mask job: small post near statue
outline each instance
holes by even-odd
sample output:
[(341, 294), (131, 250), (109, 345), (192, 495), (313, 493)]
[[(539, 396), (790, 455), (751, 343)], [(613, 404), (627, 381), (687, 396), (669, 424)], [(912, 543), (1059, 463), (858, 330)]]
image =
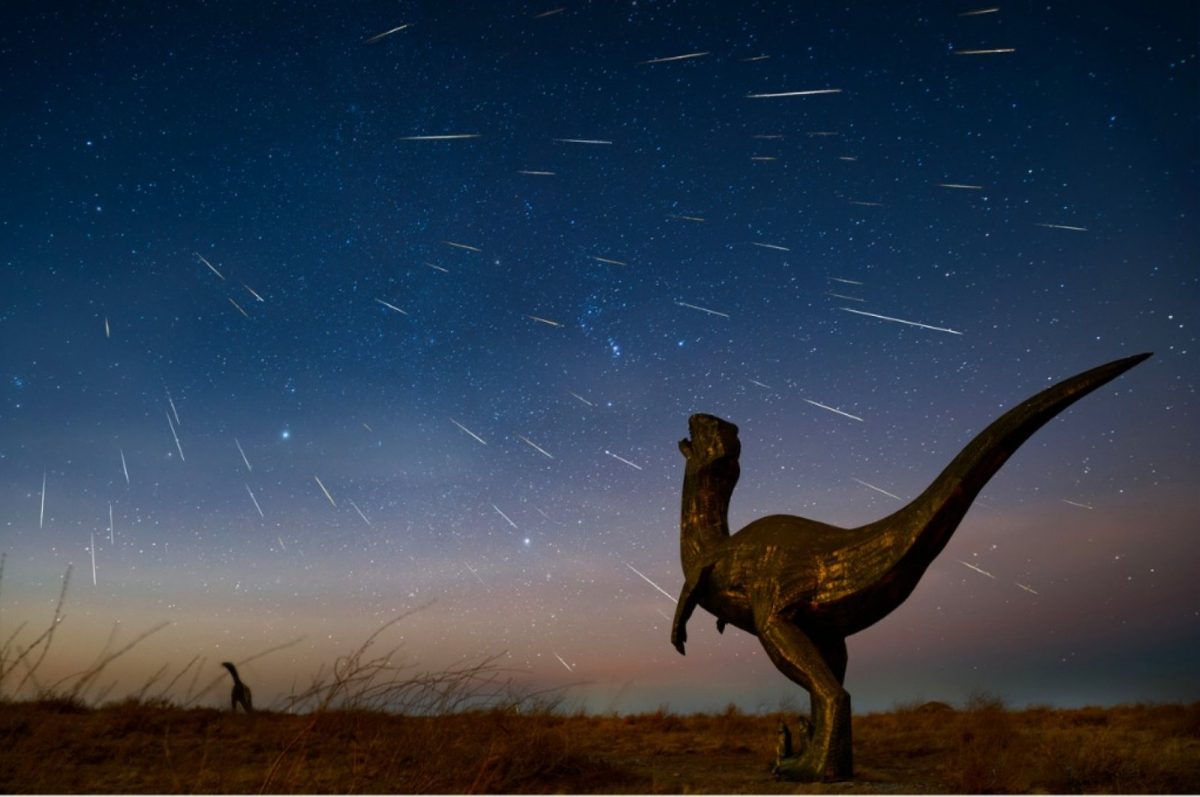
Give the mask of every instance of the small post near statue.
[(686, 462), (682, 498), (680, 541), (684, 579), (670, 638), (681, 655), (685, 650), (687, 621), (698, 605), (714, 615), (719, 633), (729, 624), (757, 636), (775, 667), (811, 694), (810, 720), (802, 722), (795, 735), (782, 725), (774, 772), (780, 778), (799, 781), (851, 778), (853, 773), (850, 697), (843, 685), (847, 662), (846, 637), (875, 624), (903, 603), (950, 538), (980, 490), (1027, 438), (1065, 408), (1151, 356), (1149, 352), (1108, 363), (1057, 383), (1008, 411), (974, 438), (924, 492), (906, 506), (876, 522), (850, 530), (791, 515), (772, 515), (757, 520), (730, 536), (727, 509), (739, 476), (740, 442), (736, 425), (709, 414), (695, 414), (689, 420), (690, 438), (678, 442)]

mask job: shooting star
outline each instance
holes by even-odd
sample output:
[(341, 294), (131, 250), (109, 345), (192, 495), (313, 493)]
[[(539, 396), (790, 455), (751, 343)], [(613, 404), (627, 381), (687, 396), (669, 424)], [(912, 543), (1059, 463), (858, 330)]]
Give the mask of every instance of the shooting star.
[(466, 250), (478, 253), (482, 252), (482, 249), (477, 247), (457, 242), (446, 240), (442, 240), (441, 242), (449, 246)]
[(740, 62), (755, 62), (769, 59), (772, 56), (768, 55), (759, 55), (755, 56), (749, 57), (739, 59)]
[(1047, 223), (1035, 223), (1036, 226), (1053, 229), (1059, 229), (1071, 231), (1082, 232), (1089, 231), (1084, 227)]
[(607, 450), (604, 450), (606, 454), (622, 462), (639, 471), (643, 470), (642, 467), (626, 459)]
[(680, 301), (675, 301), (676, 305), (700, 311), (708, 314), (726, 318), (730, 318), (729, 314), (724, 313), (700, 306)]
[(774, 161), (778, 159), (777, 157), (773, 156), (751, 156), (751, 161)]
[(864, 299), (850, 296), (833, 292), (827, 292), (826, 295), (828, 296), (845, 300), (853, 301), (862, 303), (867, 301)]
[(852, 477), (852, 480), (875, 491), (897, 500), (904, 500), (898, 496), (879, 487), (862, 480)]
[(1094, 510), (1094, 507), (1086, 504), (1073, 501), (1066, 499), (1059, 499), (1064, 503), (1077, 507), (1090, 510)]
[(541, 19), (561, 13), (566, 10), (566, 7), (559, 7), (536, 14), (531, 17), (534, 19)]
[(193, 254), (210, 269), (214, 273), (223, 280), (225, 279), (223, 275), (203, 256), (197, 252)]
[(281, 535), (277, 535), (277, 541), (278, 541), (281, 548), (285, 553), (287, 551), (286, 546), (283, 541)]
[(241, 313), (244, 317), (249, 318), (248, 313), (231, 297), (227, 297), (229, 302)]
[(964, 17), (975, 16), (999, 12), (999, 7), (991, 7), (970, 11), (962, 12), (957, 16)]
[(801, 399), (811, 405), (812, 405), (848, 418), (860, 422), (864, 421), (862, 418), (843, 411), (839, 409), (825, 405), (809, 399)]
[(363, 520), (369, 528), (373, 525), (371, 523), (362, 511), (352, 499), (349, 502), (356, 512)]
[(1026, 585), (1019, 582), (1014, 582), (1018, 587), (1030, 593), (1035, 595), (1039, 595), (1040, 593), (1031, 587)]
[(628, 563), (625, 563), (627, 567), (673, 602), (677, 603), (676, 598), (664, 590), (657, 584), (639, 570)]
[(166, 396), (168, 400), (170, 406), (175, 419), (175, 423), (181, 423), (177, 410), (169, 391), (166, 391)]
[(555, 176), (557, 172), (544, 170), (518, 170), (516, 173), (533, 176)]
[(337, 506), (333, 498), (323, 483), (318, 476), (314, 475), (314, 479), (326, 497), (334, 508)]
[(525, 317), (537, 322), (554, 327), (563, 327), (562, 323), (537, 316), (525, 314)]
[(93, 582), (95, 587), (97, 583), (96, 572), (95, 545), (94, 538), (94, 532), (90, 532), (90, 545), (89, 547), (91, 555), (91, 559)]
[(466, 433), (482, 444), (486, 445), (486, 441), (450, 416), (449, 420)]
[(655, 58), (639, 62), (639, 65), (645, 65), (680, 61), (698, 58), (710, 55), (708, 50), (703, 52), (696, 52), (667, 57)]
[(423, 264), (430, 268), (443, 273), (450, 273), (448, 269), (438, 265), (426, 262)]
[(476, 134), (455, 133), (453, 134), (435, 134), (404, 136), (399, 138), (399, 140), (414, 141), (432, 141), (455, 140), (460, 140), (480, 138), (480, 134)]
[(706, 221), (704, 218), (696, 216), (676, 214), (667, 214), (667, 218), (678, 220), (696, 222), (702, 223)]
[(983, 185), (949, 183), (938, 183), (936, 186), (949, 189), (974, 190), (983, 190)]
[(106, 339), (110, 338), (111, 336), (109, 321), (107, 315), (104, 320), (104, 324)]
[(1015, 52), (1015, 48), (994, 48), (990, 49), (982, 49), (960, 50), (953, 51), (953, 55), (978, 55), (1001, 54), (1011, 53)]
[(128, 485), (130, 481), (125, 458), (123, 453), (123, 449), (119, 449), (120, 457), (124, 476)]
[(861, 286), (865, 284), (864, 282), (849, 279), (836, 277), (827, 277), (829, 280), (845, 284), (849, 284), (854, 285)]
[(110, 502), (108, 503), (109, 515), (109, 523), (110, 545), (114, 544), (114, 529), (113, 512), (112, 503)]
[(235, 436), (235, 444), (246, 466), (248, 471), (252, 472), (252, 468), (249, 462), (240, 443)]
[(556, 651), (552, 651), (553, 654), (564, 667), (570, 672), (574, 672), (574, 668), (569, 665)]
[(562, 138), (553, 138), (552, 140), (559, 143), (566, 143), (590, 145), (612, 145), (614, 142), (610, 140), (588, 139)]
[(840, 310), (856, 314), (917, 327), (957, 335), (964, 335), (961, 331), (933, 326), (906, 320), (853, 309), (841, 306)]
[(599, 256), (591, 256), (591, 259), (601, 262), (609, 264), (624, 266), (629, 265), (626, 262), (608, 258)]
[(763, 248), (786, 252), (791, 252), (790, 248), (778, 245), (759, 242), (750, 242), (755, 246)]
[(994, 580), (996, 580), (995, 576), (979, 567), (961, 560), (957, 560), (961, 564), (968, 568), (984, 575)]
[(519, 529), (519, 527), (501, 510), (495, 504), (491, 504), (492, 508), (511, 526), (515, 529)]
[(576, 393), (568, 391), (569, 395), (570, 395), (589, 407), (594, 407), (595, 405), (590, 401)]
[(522, 435), (518, 434), (517, 437), (528, 445), (530, 446), (549, 459), (554, 459), (553, 455), (552, 455), (540, 446)]
[(46, 489), (47, 475), (45, 470), (44, 472), (40, 503), (39, 528), (44, 528), (44, 514)]
[(265, 302), (265, 300), (253, 289), (249, 286), (243, 283), (243, 287), (259, 302)]
[(753, 384), (765, 389), (773, 389), (770, 386), (763, 383), (754, 379), (749, 379), (748, 381)]
[(884, 207), (883, 203), (876, 201), (850, 200), (847, 202), (852, 205), (870, 207)]
[(266, 518), (256, 498), (248, 484), (246, 484), (246, 489), (256, 509), (260, 515), (260, 518)]
[(834, 94), (841, 93), (843, 89), (817, 89), (813, 90), (807, 90), (787, 92), (750, 94), (746, 95), (746, 98), (777, 98), (799, 96), (808, 96)]
[(473, 568), (468, 564), (464, 563), (464, 565), (468, 571), (472, 574), (481, 585), (487, 586), (486, 584), (478, 574), (478, 571), (474, 568)]
[(810, 137), (826, 137), (837, 136), (839, 132), (833, 131), (812, 131), (805, 133)]
[(176, 445), (180, 455), (181, 462), (186, 462), (178, 436), (173, 423), (169, 414), (165, 413)]
[(410, 27), (411, 22), (404, 24), (378, 34), (366, 40), (363, 44), (373, 44), (381, 40), (386, 37)]
[(838, 159), (843, 161), (850, 162), (857, 162), (858, 158), (857, 156), (839, 156)]
[(378, 298), (376, 298), (375, 301), (380, 304), (397, 312), (406, 316), (410, 314), (408, 312), (388, 302)]

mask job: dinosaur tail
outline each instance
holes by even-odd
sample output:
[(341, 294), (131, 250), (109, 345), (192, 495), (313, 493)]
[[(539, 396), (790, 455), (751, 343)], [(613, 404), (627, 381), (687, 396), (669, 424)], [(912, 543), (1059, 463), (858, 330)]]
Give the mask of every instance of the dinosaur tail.
[(1084, 372), (1051, 386), (1011, 409), (977, 435), (942, 472), (925, 491), (902, 509), (861, 529), (867, 537), (891, 539), (886, 546), (892, 550), (888, 572), (881, 575), (879, 584), (883, 589), (871, 602), (878, 605), (878, 614), (871, 623), (887, 614), (909, 595), (928, 566), (943, 549), (980, 491), (1014, 452), (1035, 432), (1056, 415), (1075, 402), (1151, 356), (1144, 353), (1108, 363)]

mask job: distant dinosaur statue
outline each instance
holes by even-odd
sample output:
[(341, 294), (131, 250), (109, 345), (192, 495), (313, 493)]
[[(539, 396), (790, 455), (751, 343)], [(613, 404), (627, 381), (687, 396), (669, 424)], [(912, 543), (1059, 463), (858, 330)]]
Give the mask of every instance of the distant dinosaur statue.
[(236, 713), (237, 707), (240, 704), (246, 713), (253, 713), (251, 689), (244, 683), (240, 679), (236, 668), (234, 664), (230, 662), (223, 662), (222, 666), (228, 670), (233, 679), (233, 686), (231, 692), (231, 711)]
[(697, 605), (716, 615), (718, 632), (729, 623), (758, 637), (775, 667), (811, 694), (811, 722), (802, 723), (794, 756), (782, 730), (775, 772), (781, 778), (810, 781), (853, 776), (850, 697), (843, 687), (847, 661), (846, 637), (867, 628), (891, 613), (910, 595), (933, 560), (942, 551), (980, 490), (1027, 438), (1066, 407), (1151, 356), (1147, 353), (1111, 362), (1058, 383), (1011, 409), (976, 436), (924, 492), (903, 508), (876, 522), (848, 530), (792, 515), (773, 515), (756, 520), (731, 537), (727, 518), (730, 499), (740, 473), (738, 427), (713, 415), (695, 414), (689, 420), (690, 439), (681, 440), (678, 447), (686, 459), (681, 518), (681, 557), (685, 579), (671, 631), (671, 643), (684, 654), (687, 622)]

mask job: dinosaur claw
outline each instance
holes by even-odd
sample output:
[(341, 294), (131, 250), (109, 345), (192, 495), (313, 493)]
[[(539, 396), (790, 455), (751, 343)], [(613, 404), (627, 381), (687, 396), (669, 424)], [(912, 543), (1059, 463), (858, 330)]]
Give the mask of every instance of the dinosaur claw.
[(685, 458), (690, 458), (692, 455), (692, 448), (691, 441), (686, 438), (679, 441), (678, 446), (681, 453)]

